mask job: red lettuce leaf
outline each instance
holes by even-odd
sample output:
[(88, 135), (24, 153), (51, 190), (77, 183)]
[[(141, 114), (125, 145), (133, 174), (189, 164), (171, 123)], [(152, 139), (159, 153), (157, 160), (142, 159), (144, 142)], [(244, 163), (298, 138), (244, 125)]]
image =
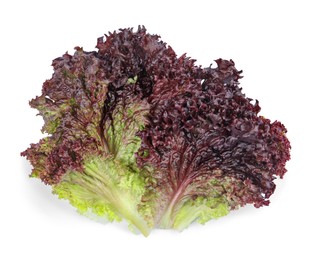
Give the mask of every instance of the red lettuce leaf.
[(226, 197), (231, 208), (235, 208), (250, 203), (258, 207), (269, 203), (269, 199), (275, 188), (274, 179), (278, 176), (283, 177), (285, 171), (285, 162), (290, 159), (289, 142), (285, 136), (286, 128), (279, 122), (272, 123), (267, 119), (258, 115), (260, 108), (257, 100), (253, 105), (250, 99), (245, 97), (238, 85), (241, 72), (236, 70), (233, 61), (217, 60), (218, 68), (211, 68), (201, 69), (193, 65), (193, 62), (182, 56), (174, 62), (169, 70), (175, 76), (162, 79), (155, 82), (153, 93), (148, 99), (151, 104), (149, 125), (139, 134), (143, 141), (138, 156), (140, 166), (150, 165), (156, 170), (151, 173), (157, 182), (149, 188), (157, 195), (158, 214), (160, 223), (165, 211), (177, 212), (186, 200), (193, 200), (199, 197), (211, 196), (212, 191), (217, 196)]

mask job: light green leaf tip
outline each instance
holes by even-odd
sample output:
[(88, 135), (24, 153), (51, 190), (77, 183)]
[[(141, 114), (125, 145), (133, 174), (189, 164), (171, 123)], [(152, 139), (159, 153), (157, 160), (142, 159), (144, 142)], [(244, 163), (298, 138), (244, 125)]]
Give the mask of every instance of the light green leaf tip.
[(226, 200), (222, 197), (216, 197), (218, 198), (210, 197), (199, 197), (194, 200), (190, 200), (186, 201), (183, 205), (178, 211), (176, 215), (174, 220), (173, 227), (178, 230), (182, 230), (189, 226), (193, 222), (197, 221), (201, 224), (205, 224), (209, 220), (218, 218), (226, 215), (229, 213), (230, 209)]
[(124, 219), (141, 231), (144, 235), (148, 235), (149, 228), (144, 219), (138, 212), (138, 205), (141, 201), (141, 197), (145, 189), (144, 179), (136, 172), (124, 166), (113, 158), (106, 158), (94, 157), (85, 161), (84, 166), (84, 172), (71, 171), (66, 174), (61, 182), (53, 187), (54, 193), (58, 194), (59, 198), (68, 200), (73, 206), (77, 208), (80, 213), (85, 213), (90, 210), (96, 215), (105, 217), (110, 221), (120, 221)]

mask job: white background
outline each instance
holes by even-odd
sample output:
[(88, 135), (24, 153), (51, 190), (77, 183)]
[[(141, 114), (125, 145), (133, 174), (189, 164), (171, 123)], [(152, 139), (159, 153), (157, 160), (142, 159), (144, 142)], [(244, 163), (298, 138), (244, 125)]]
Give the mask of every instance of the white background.
[[(311, 125), (312, 43), (311, 39), (312, 9), (308, 1), (168, 1), (120, 1), (116, 0), (106, 1), (33, 1), (11, 0), (0, 2), (0, 150), (1, 154), (0, 217), (0, 259), (76, 259), (254, 259), (312, 259), (311, 168)], [(238, 69), (243, 69), (244, 76), (240, 83), (248, 97), (259, 99), (262, 109), (261, 114), (273, 120), (280, 120), (288, 129), (288, 136), (292, 145), (292, 159), (287, 165), (288, 172), (283, 180), (277, 180), (277, 190), (271, 198), (271, 205), (257, 210), (251, 206), (244, 208), (216, 221), (212, 221), (203, 226), (195, 224), (181, 233), (165, 230), (155, 230), (148, 238), (133, 234), (122, 224), (100, 224), (81, 216), (65, 201), (61, 201), (51, 194), (50, 189), (37, 180), (28, 178), (31, 168), (27, 161), (18, 155), (32, 142), (37, 142), (41, 136), (42, 121), (28, 105), (28, 100), (40, 94), (42, 83), (52, 75), (51, 60), (67, 52), (72, 53), (75, 46), (83, 46), (85, 50), (94, 50), (97, 38), (107, 32), (126, 27), (136, 27), (140, 24), (146, 25), (148, 32), (158, 34), (180, 55), (186, 53), (204, 66), (209, 66), (216, 58), (233, 59)]]

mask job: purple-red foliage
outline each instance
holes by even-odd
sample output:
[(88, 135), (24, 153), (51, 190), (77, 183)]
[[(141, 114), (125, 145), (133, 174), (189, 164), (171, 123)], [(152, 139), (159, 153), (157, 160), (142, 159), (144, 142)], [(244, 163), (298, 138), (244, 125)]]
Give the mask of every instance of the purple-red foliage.
[[(150, 184), (150, 190), (163, 194), (164, 200), (190, 198), (207, 195), (206, 184), (214, 180), (216, 190), (227, 197), (232, 207), (251, 203), (258, 207), (269, 203), (269, 199), (275, 188), (274, 180), (277, 176), (284, 177), (286, 161), (290, 159), (290, 146), (284, 125), (277, 121), (273, 122), (259, 115), (260, 109), (258, 101), (254, 102), (243, 94), (238, 81), (241, 77), (241, 72), (234, 67), (234, 62), (221, 59), (216, 60), (217, 67), (202, 68), (195, 65), (195, 61), (185, 56), (177, 57), (173, 49), (159, 40), (159, 36), (147, 34), (144, 27), (140, 27), (136, 33), (131, 29), (125, 29), (110, 34), (98, 39), (96, 52), (86, 52), (77, 47), (74, 55), (66, 54), (53, 61), (54, 73), (51, 79), (44, 83), (41, 96), (34, 99), (29, 104), (37, 109), (46, 122), (42, 130), (50, 135), (36, 144), (32, 144), (22, 155), (27, 157), (34, 166), (33, 174), (40, 177), (45, 183), (52, 184), (58, 183), (65, 172), (69, 170), (79, 170), (86, 154), (94, 153), (101, 155), (107, 145), (105, 138), (105, 130), (108, 122), (113, 120), (113, 112), (119, 102), (141, 99), (147, 101), (150, 105), (146, 127), (137, 134), (142, 140), (141, 147), (137, 154), (137, 162), (140, 167), (151, 166), (154, 170), (150, 172), (156, 183)], [(136, 77), (136, 82), (129, 86), (128, 79)]]

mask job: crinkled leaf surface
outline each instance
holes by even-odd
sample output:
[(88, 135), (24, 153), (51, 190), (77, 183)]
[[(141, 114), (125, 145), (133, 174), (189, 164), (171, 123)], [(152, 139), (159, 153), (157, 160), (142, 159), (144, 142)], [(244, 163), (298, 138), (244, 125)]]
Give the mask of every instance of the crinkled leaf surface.
[(285, 135), (287, 131), (283, 124), (277, 121), (272, 122), (259, 114), (260, 110), (259, 102), (246, 97), (239, 85), (242, 72), (237, 70), (233, 61), (220, 59), (216, 60), (217, 67), (203, 68), (195, 65), (195, 61), (184, 55), (180, 57), (156, 35), (148, 34), (143, 26), (136, 31), (126, 28), (97, 39), (98, 51), (88, 52), (77, 46), (73, 56), (67, 53), (53, 61), (54, 74), (43, 85), (42, 94), (30, 101), (31, 107), (37, 109), (44, 120), (42, 131), (48, 135), (22, 153), (33, 165), (32, 176), (39, 178), (45, 183), (53, 186), (54, 193), (67, 200), (81, 212), (91, 211), (112, 221), (126, 219), (132, 227), (139, 229), (146, 236), (152, 228), (171, 228), (182, 230), (195, 221), (202, 223), (226, 215), (229, 211), (248, 204), (258, 207), (269, 204), (269, 199), (275, 189), (274, 178), (284, 176), (286, 161), (290, 159), (290, 143)]

